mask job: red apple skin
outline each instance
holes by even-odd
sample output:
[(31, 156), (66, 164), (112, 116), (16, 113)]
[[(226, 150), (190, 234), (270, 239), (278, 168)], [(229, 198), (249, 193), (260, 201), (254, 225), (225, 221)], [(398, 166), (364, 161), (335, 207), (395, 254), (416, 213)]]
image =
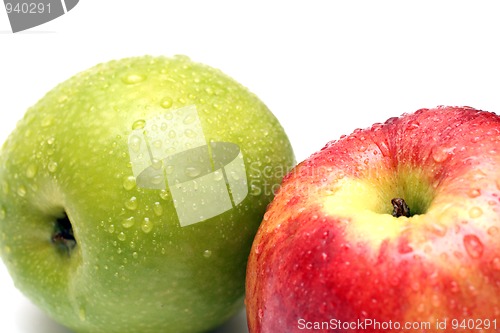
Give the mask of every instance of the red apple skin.
[[(433, 109), (422, 109), (352, 133), (328, 144), (299, 165), (285, 178), (279, 191), (267, 211), (254, 241), (247, 268), (246, 297), (248, 324), (251, 333), (296, 332), (500, 332), (500, 116), (466, 107), (438, 107)], [(427, 201), (413, 217), (392, 217), (390, 197), (401, 194), (415, 197), (412, 202)], [(346, 191), (345, 187), (358, 182), (364, 183), (359, 192)], [(346, 206), (354, 205), (359, 215), (349, 216)], [(333, 199), (345, 190), (344, 199)], [(374, 201), (378, 205), (375, 210), (367, 203)], [(379, 202), (378, 195), (388, 203)], [(405, 183), (405, 178), (415, 178)]]

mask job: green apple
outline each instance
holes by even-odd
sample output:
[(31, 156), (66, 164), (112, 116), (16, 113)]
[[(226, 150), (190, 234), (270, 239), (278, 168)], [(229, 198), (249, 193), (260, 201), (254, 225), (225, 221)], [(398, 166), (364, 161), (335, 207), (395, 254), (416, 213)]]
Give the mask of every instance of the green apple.
[(274, 189), (294, 163), (293, 152), (283, 128), (264, 104), (244, 87), (219, 71), (181, 56), (172, 58), (144, 56), (113, 61), (98, 65), (73, 77), (56, 87), (29, 110), (2, 147), (0, 158), (0, 254), (17, 287), (52, 318), (76, 332), (136, 333), (147, 332), (201, 332), (214, 328), (241, 309), (243, 302), (246, 264), (252, 241)]

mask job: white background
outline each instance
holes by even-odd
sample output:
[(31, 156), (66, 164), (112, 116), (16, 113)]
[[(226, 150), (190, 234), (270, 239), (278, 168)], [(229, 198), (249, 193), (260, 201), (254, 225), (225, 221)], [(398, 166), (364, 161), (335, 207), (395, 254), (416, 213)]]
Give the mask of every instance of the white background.
[[(222, 1), (82, 0), (71, 12), (55, 20), (21, 33), (12, 34), (5, 11), (0, 6), (0, 142), (4, 140), (27, 109), (58, 83), (91, 66), (112, 59), (144, 54), (165, 55), (186, 54), (194, 60), (219, 68), (249, 88), (267, 104), (284, 126), (295, 149), (297, 160), (301, 161), (329, 141), (352, 131), (420, 108), (441, 105), (466, 105), (500, 113), (500, 22), (495, 1), (270, 1)], [(0, 332), (18, 333), (52, 333), (67, 332), (42, 314), (19, 294), (0, 261)], [(247, 332), (243, 313), (218, 331), (236, 333)]]

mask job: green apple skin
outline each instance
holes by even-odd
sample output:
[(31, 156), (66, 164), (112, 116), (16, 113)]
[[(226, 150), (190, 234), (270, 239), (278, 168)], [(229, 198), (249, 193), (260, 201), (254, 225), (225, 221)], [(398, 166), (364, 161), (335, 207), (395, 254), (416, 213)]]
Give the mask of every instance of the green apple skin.
[[(255, 239), (248, 264), (246, 303), (250, 333), (295, 332), (313, 331), (318, 332), (499, 332), (500, 326), (500, 205), (500, 116), (468, 107), (438, 107), (431, 109), (422, 109), (365, 129), (355, 130), (352, 134), (331, 142), (300, 164), (285, 178), (279, 191), (269, 207)], [(391, 202), (395, 197), (405, 200), (409, 207), (409, 214), (397, 214)]]
[[(242, 308), (246, 264), (252, 241), (266, 208), (283, 176), (295, 163), (291, 146), (282, 127), (265, 105), (244, 87), (219, 71), (180, 55), (172, 58), (144, 56), (110, 61), (78, 74), (56, 87), (29, 109), (2, 147), (0, 158), (0, 254), (17, 287), (52, 318), (76, 332), (113, 333), (203, 332), (216, 327)], [(137, 186), (132, 170), (127, 139), (134, 128), (153, 117), (190, 105), (195, 105), (207, 141), (236, 143), (242, 151), (249, 191), (244, 200), (233, 208), (202, 222), (180, 227), (170, 189), (156, 190)], [(55, 236), (65, 216), (69, 219), (76, 244), (69, 246), (67, 241), (57, 241)]]

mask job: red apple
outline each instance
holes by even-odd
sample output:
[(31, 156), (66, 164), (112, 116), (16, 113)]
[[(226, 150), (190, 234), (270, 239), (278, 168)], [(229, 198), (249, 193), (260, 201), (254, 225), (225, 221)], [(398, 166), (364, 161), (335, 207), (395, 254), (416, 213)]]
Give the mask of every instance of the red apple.
[(422, 109), (352, 133), (328, 144), (299, 165), (286, 177), (278, 194), (269, 206), (254, 242), (247, 268), (247, 290), (246, 301), (250, 333), (293, 332), (480, 332), (500, 332), (500, 117), (495, 114), (466, 107), (438, 107), (433, 109)]

